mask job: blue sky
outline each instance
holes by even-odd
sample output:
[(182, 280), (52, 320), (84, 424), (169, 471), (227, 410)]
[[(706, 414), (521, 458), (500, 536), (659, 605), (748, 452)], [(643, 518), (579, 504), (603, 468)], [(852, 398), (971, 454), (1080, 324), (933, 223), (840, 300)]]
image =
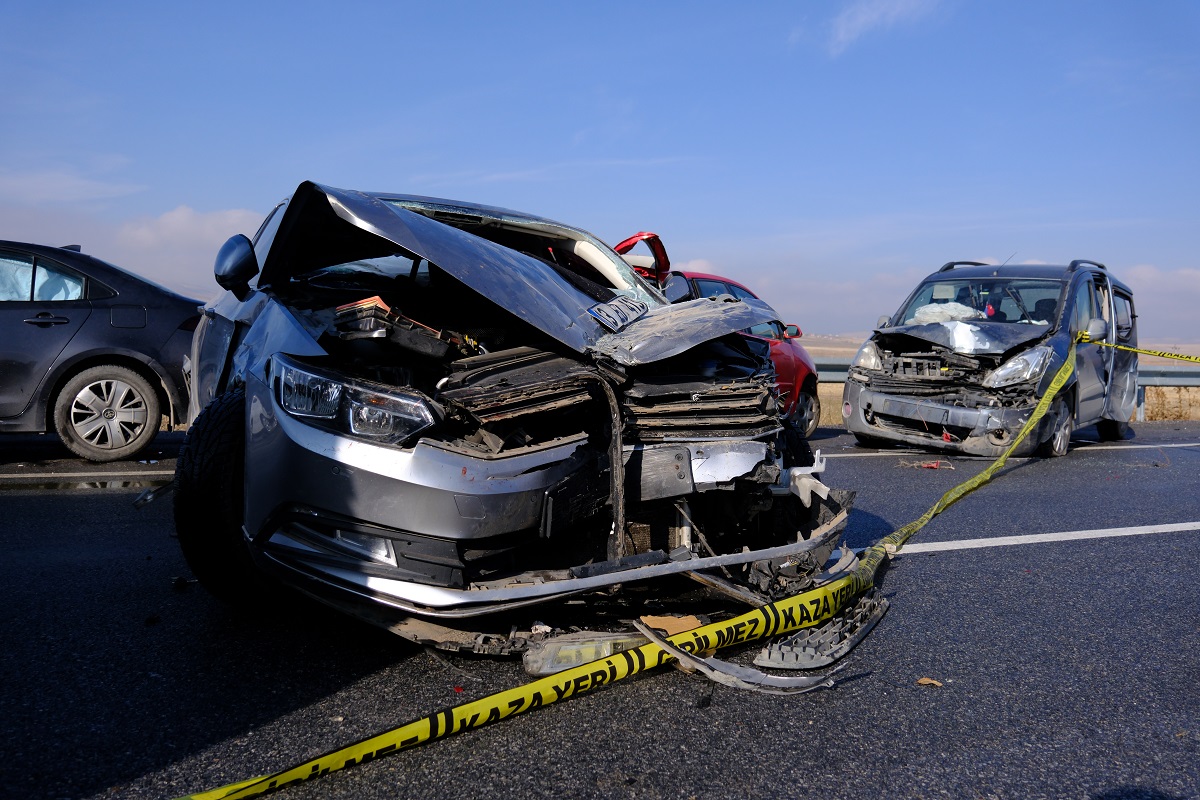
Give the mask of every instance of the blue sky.
[(42, 3), (1, 0), (0, 16), (0, 238), (70, 244), (203, 298), (215, 292), (210, 269), (217, 248), (231, 233), (252, 232), (272, 205), (307, 178), (339, 187), (427, 194), (522, 209), (583, 227), (611, 244), (641, 229), (661, 233), (675, 264), (742, 279), (809, 333), (865, 332), (923, 276), (948, 260), (1064, 263), (1076, 257), (1103, 261), (1135, 290), (1144, 342), (1200, 341), (1193, 308), (1200, 295), (1200, 2), (1061, 2), (989, 3), (966, 0), (863, 0), (775, 3), (448, 3), (368, 2)]

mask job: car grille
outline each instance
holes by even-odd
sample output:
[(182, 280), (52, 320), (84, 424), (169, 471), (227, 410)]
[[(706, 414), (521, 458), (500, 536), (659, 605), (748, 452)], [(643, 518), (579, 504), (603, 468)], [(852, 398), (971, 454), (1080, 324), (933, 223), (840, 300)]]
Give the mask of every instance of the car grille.
[(696, 382), (652, 383), (639, 381), (624, 392), (621, 400), (625, 425), (625, 440), (630, 443), (727, 438), (756, 438), (769, 434), (780, 427), (776, 404), (770, 388), (754, 381), (713, 384)]
[(877, 413), (873, 417), (876, 424), (883, 428), (907, 434), (915, 434), (933, 439), (944, 440), (944, 435), (949, 434), (953, 441), (961, 441), (971, 434), (971, 429), (963, 426), (949, 425), (938, 422), (927, 422), (923, 420)]

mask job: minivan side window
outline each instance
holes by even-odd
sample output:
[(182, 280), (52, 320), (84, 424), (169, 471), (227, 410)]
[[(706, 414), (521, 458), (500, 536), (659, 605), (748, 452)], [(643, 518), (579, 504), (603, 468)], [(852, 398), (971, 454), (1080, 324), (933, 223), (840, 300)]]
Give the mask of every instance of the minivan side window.
[(1086, 329), (1090, 320), (1098, 316), (1096, 309), (1095, 289), (1090, 278), (1079, 285), (1075, 300), (1075, 304), (1071, 327), (1072, 333), (1077, 333)]
[(1133, 330), (1133, 321), (1135, 317), (1133, 310), (1131, 298), (1121, 293), (1115, 293), (1114, 300), (1116, 319), (1116, 332), (1118, 340), (1125, 342), (1131, 338)]

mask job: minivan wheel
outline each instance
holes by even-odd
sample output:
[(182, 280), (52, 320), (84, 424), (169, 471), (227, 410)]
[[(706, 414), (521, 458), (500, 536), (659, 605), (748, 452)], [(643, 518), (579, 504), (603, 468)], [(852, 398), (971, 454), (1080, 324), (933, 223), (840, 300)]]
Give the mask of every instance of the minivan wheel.
[(1103, 441), (1119, 441), (1126, 438), (1129, 428), (1128, 423), (1120, 421), (1106, 419), (1098, 422), (1096, 426), (1099, 438)]
[(174, 481), (174, 516), (177, 535), (184, 557), (193, 574), (210, 593), (223, 601), (236, 606), (248, 605), (262, 596), (269, 581), (254, 565), (242, 532), (244, 487), (245, 390), (234, 390), (214, 399), (191, 425), (179, 454)]
[(891, 441), (855, 432), (853, 435), (858, 445), (865, 447), (876, 448), (888, 448), (895, 444)]
[(1074, 429), (1073, 417), (1065, 400), (1058, 398), (1053, 401), (1051, 411), (1055, 416), (1055, 422), (1050, 438), (1041, 445), (1040, 454), (1045, 457), (1060, 457), (1067, 454), (1069, 447), (1069, 442)]
[(147, 446), (157, 433), (160, 422), (160, 408), (158, 396), (147, 380), (129, 368), (113, 365), (102, 365), (89, 368), (70, 379), (63, 387), (55, 400), (53, 420), (55, 428), (64, 445), (78, 455), (93, 462), (106, 462), (131, 457)]

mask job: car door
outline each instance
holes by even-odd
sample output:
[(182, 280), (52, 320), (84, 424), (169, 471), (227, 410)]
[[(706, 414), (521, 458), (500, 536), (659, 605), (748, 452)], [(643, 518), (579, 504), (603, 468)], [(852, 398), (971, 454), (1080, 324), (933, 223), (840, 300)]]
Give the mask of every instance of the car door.
[(25, 252), (4, 250), (0, 252), (0, 418), (11, 418), (19, 415), (27, 408), (58, 357), (89, 316), (91, 307), (85, 296), (85, 277), (51, 260)]
[[(1077, 389), (1076, 426), (1085, 426), (1100, 419), (1103, 414), (1109, 374), (1109, 348), (1090, 342), (1081, 342), (1077, 345), (1076, 356)], [(1089, 322), (1094, 318), (1103, 318), (1100, 305), (1100, 298), (1090, 274), (1075, 282), (1071, 324), (1071, 334), (1076, 336), (1087, 328)]]
[[(1105, 417), (1122, 422), (1128, 421), (1132, 416), (1136, 406), (1138, 357), (1136, 352), (1113, 348), (1110, 384), (1105, 406)], [(1137, 348), (1136, 318), (1132, 296), (1119, 289), (1113, 291), (1113, 313), (1112, 332), (1118, 345), (1128, 348)]]

